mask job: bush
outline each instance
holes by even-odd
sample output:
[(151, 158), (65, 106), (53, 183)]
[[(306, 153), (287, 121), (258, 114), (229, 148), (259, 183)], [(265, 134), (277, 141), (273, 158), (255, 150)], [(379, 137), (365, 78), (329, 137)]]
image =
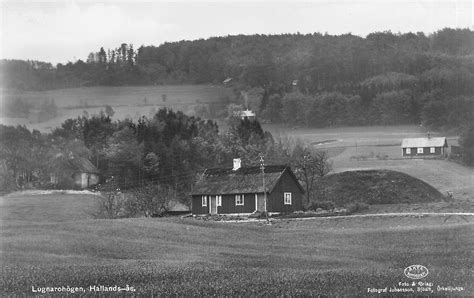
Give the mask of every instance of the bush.
[(93, 214), (95, 218), (106, 218), (110, 219), (119, 218), (125, 218), (135, 216), (138, 212), (138, 208), (134, 197), (116, 190), (117, 191), (102, 191), (98, 203), (95, 214)]
[(254, 218), (259, 219), (266, 218), (267, 216), (267, 215), (265, 211), (257, 211), (248, 216), (250, 218)]
[(311, 202), (309, 206), (307, 206), (306, 210), (311, 210), (315, 211), (319, 208), (325, 210), (333, 210), (336, 206), (334, 202), (330, 201), (313, 201), (315, 202)]
[(73, 178), (66, 175), (66, 176), (60, 178), (58, 182), (58, 183), (53, 185), (52, 188), (57, 189), (79, 189), (81, 188), (77, 185), (75, 183)]
[(347, 205), (346, 208), (347, 209), (349, 213), (354, 213), (369, 209), (369, 205), (365, 203), (361, 202), (355, 202)]

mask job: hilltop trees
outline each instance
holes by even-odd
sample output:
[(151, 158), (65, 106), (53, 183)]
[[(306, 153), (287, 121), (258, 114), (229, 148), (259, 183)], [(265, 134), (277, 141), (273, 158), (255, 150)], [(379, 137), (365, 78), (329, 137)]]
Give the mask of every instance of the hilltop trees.
[[(28, 64), (17, 61), (5, 61), (2, 66), (12, 70), (5, 81), (9, 87), (37, 88), (43, 86), (47, 88), (59, 88), (71, 83), (82, 83), (113, 85), (123, 84), (178, 83), (211, 83), (220, 82), (229, 76), (247, 86), (268, 89), (283, 89), (290, 92), (292, 80), (298, 79), (298, 87), (303, 92), (312, 94), (322, 91), (354, 92), (364, 80), (379, 77), (383, 80), (402, 79), (402, 89), (420, 77), (431, 76), (430, 71), (460, 78), (466, 74), (472, 73), (468, 65), (473, 64), (468, 57), (473, 54), (474, 34), (470, 29), (452, 29), (446, 28), (428, 36), (421, 33), (395, 34), (389, 31), (371, 33), (364, 38), (348, 34), (337, 36), (316, 33), (303, 35), (299, 34), (265, 35), (214, 37), (206, 40), (184, 41), (163, 44), (159, 46), (142, 46), (137, 49), (131, 44), (123, 43), (115, 49), (100, 48), (98, 52), (91, 53), (87, 63), (81, 61), (64, 65), (58, 65), (56, 70), (49, 64), (37, 62)], [(465, 67), (448, 67), (454, 63)], [(20, 73), (21, 80), (15, 80)]]
[[(90, 55), (86, 62), (80, 60), (74, 63), (52, 65), (35, 61), (1, 61), (0, 67), (5, 76), (2, 87), (23, 90), (36, 90), (95, 85), (133, 85), (199, 83), (220, 83), (226, 78), (231, 77), (237, 95), (242, 95), (243, 105), (255, 111), (269, 122), (283, 122), (293, 125), (322, 126), (421, 123), (425, 119), (424, 125), (429, 125), (433, 128), (459, 128), (459, 123), (430, 121), (437, 116), (429, 114), (437, 108), (427, 104), (432, 101), (431, 93), (441, 93), (448, 113), (452, 112), (452, 105), (447, 104), (451, 99), (459, 97), (472, 97), (474, 93), (474, 31), (467, 29), (451, 29), (447, 28), (427, 36), (422, 33), (395, 34), (389, 31), (371, 33), (364, 38), (348, 34), (336, 36), (327, 34), (242, 35), (210, 38), (206, 40), (184, 41), (163, 44), (159, 46), (142, 46), (137, 49), (132, 45), (124, 43), (114, 49), (101, 49)], [(17, 109), (24, 113), (28, 109), (20, 104)], [(318, 117), (299, 111), (318, 113)], [(462, 108), (469, 108), (469, 104), (463, 101)], [(339, 119), (333, 119), (335, 113)]]

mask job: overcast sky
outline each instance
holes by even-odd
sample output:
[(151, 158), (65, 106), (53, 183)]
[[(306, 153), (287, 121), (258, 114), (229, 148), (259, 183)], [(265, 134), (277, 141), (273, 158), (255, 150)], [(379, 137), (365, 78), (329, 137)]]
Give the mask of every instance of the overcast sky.
[(122, 42), (131, 43), (137, 48), (141, 45), (158, 45), (164, 42), (240, 34), (310, 33), (317, 32), (333, 34), (351, 33), (365, 37), (369, 32), (390, 30), (394, 32), (419, 32), (431, 33), (445, 27), (474, 29), (473, 21), (474, 11), (473, 0), (448, 0), (444, 1), (422, 0), (401, 1), (397, 0), (386, 1), (378, 0), (354, 1), (278, 1), (176, 1), (172, 2), (156, 1), (92, 1), (88, 0), (74, 1), (20, 1), (1, 0), (1, 45), (0, 58), (40, 60), (55, 63), (64, 63), (81, 59), (85, 60), (89, 52), (96, 51), (102, 46), (106, 49), (118, 47)]

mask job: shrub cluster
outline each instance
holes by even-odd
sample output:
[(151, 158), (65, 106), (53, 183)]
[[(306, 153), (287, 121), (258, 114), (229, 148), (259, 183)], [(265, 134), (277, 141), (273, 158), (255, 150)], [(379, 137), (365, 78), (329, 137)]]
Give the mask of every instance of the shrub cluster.
[(336, 206), (336, 204), (334, 202), (330, 201), (313, 201), (304, 209), (308, 210), (312, 210), (315, 211), (319, 209), (328, 210), (333, 210)]
[(349, 213), (354, 213), (362, 211), (369, 209), (369, 205), (365, 203), (361, 202), (353, 202), (355, 203), (351, 203), (345, 206)]

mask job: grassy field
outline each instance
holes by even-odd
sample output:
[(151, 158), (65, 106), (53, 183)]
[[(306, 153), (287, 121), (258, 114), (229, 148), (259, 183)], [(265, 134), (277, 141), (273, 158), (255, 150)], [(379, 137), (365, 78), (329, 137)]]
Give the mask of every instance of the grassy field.
[(260, 223), (232, 223), (206, 222), (180, 218), (101, 220), (91, 218), (97, 197), (85, 195), (57, 195), (20, 195), (0, 198), (1, 222), (1, 264), (0, 291), (4, 294), (32, 294), (32, 287), (83, 287), (87, 294), (91, 286), (133, 286), (138, 293), (165, 295), (313, 295), (319, 294), (361, 296), (368, 295), (367, 288), (399, 287), (399, 282), (412, 282), (403, 273), (404, 268), (415, 263), (428, 267), (430, 274), (421, 281), (432, 283), (433, 294), (446, 294), (437, 290), (437, 286), (463, 287), (462, 296), (474, 296), (472, 275), (474, 243), (472, 218), (427, 216), (423, 217), (354, 218), (321, 218), (302, 221), (283, 220), (267, 225)]
[(114, 119), (120, 119), (131, 118), (137, 120), (141, 115), (149, 116), (154, 114), (159, 108), (166, 107), (192, 114), (196, 105), (201, 104), (207, 104), (211, 109), (223, 109), (233, 95), (230, 90), (222, 86), (210, 85), (167, 85), (163, 86), (132, 86), (110, 87), (90, 87), (65, 89), (46, 91), (28, 91), (2, 94), (2, 102), (14, 98), (20, 98), (24, 101), (38, 105), (44, 101), (54, 100), (59, 109), (59, 114), (56, 118), (40, 123), (35, 123), (25, 118), (0, 118), (0, 123), (10, 125), (18, 124), (43, 131), (49, 131), (53, 128), (58, 126), (67, 119), (83, 115), (84, 110), (90, 115), (97, 114), (107, 105), (112, 106), (115, 112)]

